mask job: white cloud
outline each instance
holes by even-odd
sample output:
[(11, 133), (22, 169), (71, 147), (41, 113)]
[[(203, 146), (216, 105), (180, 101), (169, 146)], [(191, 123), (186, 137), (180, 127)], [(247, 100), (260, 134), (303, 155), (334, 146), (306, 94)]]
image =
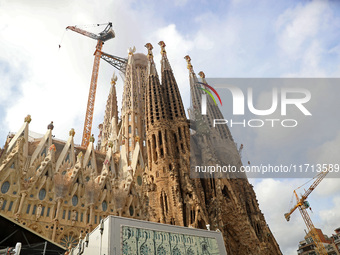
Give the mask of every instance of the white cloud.
[(278, 36), (278, 43), (284, 52), (285, 55), (293, 58), (297, 58), (301, 57), (301, 52), (305, 52), (303, 49), (308, 41), (314, 39), (314, 36), (318, 34), (320, 28), (323, 24), (323, 20), (326, 18), (329, 13), (329, 6), (326, 1), (312, 1), (304, 5), (300, 3), (293, 8), (287, 10), (282, 14), (279, 17), (276, 24)]
[(187, 4), (189, 0), (175, 0), (174, 2), (176, 7), (177, 6), (181, 6), (181, 7), (186, 5)]
[(340, 227), (340, 196), (335, 196), (333, 199), (333, 207), (329, 209), (324, 208), (326, 209), (320, 211), (320, 217), (323, 224), (323, 230), (324, 234), (327, 234), (328, 236), (332, 234), (336, 228)]

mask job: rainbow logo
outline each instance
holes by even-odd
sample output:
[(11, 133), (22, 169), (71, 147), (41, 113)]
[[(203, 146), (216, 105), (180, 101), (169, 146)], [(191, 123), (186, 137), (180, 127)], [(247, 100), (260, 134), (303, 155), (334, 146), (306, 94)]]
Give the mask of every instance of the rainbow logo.
[[(219, 101), (222, 107), (222, 102), (220, 97), (216, 90), (211, 86), (205, 83), (199, 82), (195, 82), (202, 85), (205, 87), (205, 88), (198, 87), (200, 89), (206, 92), (213, 100), (216, 106), (217, 106), (216, 100), (215, 99), (211, 92), (208, 89), (210, 89), (212, 91), (213, 91), (219, 100)], [(207, 88), (208, 88), (207, 90), (206, 87)]]

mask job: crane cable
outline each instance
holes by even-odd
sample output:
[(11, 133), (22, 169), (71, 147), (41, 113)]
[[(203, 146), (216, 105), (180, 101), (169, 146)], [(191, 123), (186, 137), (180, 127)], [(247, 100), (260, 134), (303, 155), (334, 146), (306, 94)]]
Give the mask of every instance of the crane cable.
[(294, 192), (291, 197), (290, 203), (289, 204), (287, 212), (288, 211), (289, 212), (293, 207), (293, 205), (294, 201), (293, 203), (294, 197)]
[(295, 191), (301, 188), (302, 187), (316, 178), (320, 176), (318, 175), (315, 176), (311, 179), (306, 182), (297, 188), (296, 187)]
[(106, 23), (98, 24), (94, 24), (80, 25), (75, 25), (75, 27), (83, 27), (81, 28), (96, 27), (106, 25), (110, 24), (108, 23), (110, 22)]
[[(107, 23), (100, 24), (96, 24), (80, 25), (76, 25), (74, 26), (79, 28), (80, 27), (86, 28), (91, 27), (96, 27), (106, 25), (110, 24), (109, 23), (109, 22)], [(63, 34), (60, 42), (58, 46), (59, 46), (59, 50), (60, 50), (65, 34), (67, 30), (66, 28)]]
[[(319, 176), (320, 175), (317, 175), (315, 176), (303, 184), (299, 186), (299, 187), (294, 190), (295, 191), (296, 191), (307, 184), (308, 183), (310, 182)], [(288, 211), (293, 207), (294, 194), (293, 192), (291, 200), (289, 204), (289, 208), (290, 207)]]
[(66, 28), (62, 36), (61, 40), (59, 44), (59, 50), (60, 50), (62, 42), (64, 38), (65, 34), (67, 30)]

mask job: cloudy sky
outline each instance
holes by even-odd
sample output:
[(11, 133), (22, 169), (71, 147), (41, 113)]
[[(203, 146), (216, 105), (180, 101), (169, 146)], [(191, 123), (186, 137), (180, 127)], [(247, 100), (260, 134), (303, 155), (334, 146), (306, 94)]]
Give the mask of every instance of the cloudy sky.
[[(53, 120), (55, 125), (54, 133), (58, 139), (66, 140), (70, 129), (76, 128), (76, 142), (80, 145), (96, 41), (71, 31), (65, 32), (66, 26), (112, 22), (117, 37), (105, 43), (103, 51), (126, 58), (128, 47), (136, 46), (138, 52), (145, 52), (144, 43), (151, 42), (154, 46), (154, 53), (157, 64), (160, 58), (158, 43), (162, 39), (167, 45), (167, 51), (186, 105), (189, 106), (189, 95), (188, 72), (183, 57), (189, 53), (196, 72), (203, 70), (208, 77), (340, 77), (340, 4), (336, 1), (280, 1), (260, 0), (255, 2), (251, 0), (209, 1), (205, 0), (145, 1), (119, 0), (105, 1), (81, 0), (38, 1), (0, 0), (0, 144), (4, 144), (8, 132), (15, 132), (22, 126), (25, 115), (32, 114), (30, 129), (39, 133), (44, 133), (49, 122)], [(292, 191), (303, 183), (303, 179), (252, 179), (261, 208), (284, 254), (295, 254), (299, 240), (303, 239), (305, 226), (300, 215), (296, 212), (288, 224), (282, 216), (289, 208)], [(322, 182), (310, 199), (314, 212), (311, 216), (316, 226), (322, 228), (326, 234), (331, 234), (335, 228), (340, 226), (340, 200), (338, 179), (327, 179)], [(329, 130), (326, 123), (313, 130), (313, 135), (323, 137), (317, 148), (309, 149), (310, 157), (328, 158), (329, 152), (335, 156), (340, 146), (340, 134), (334, 124)], [(113, 69), (110, 65), (103, 61), (100, 66), (93, 127), (94, 133), (98, 134), (97, 127), (103, 120), (104, 109)], [(269, 157), (268, 140), (263, 132), (257, 132), (252, 140), (248, 138), (243, 158)], [(241, 135), (236, 132), (234, 137), (238, 143), (244, 143), (244, 137), (251, 137), (250, 133)], [(327, 113), (339, 117), (336, 105), (330, 105)], [(283, 141), (294, 143), (296, 137), (287, 135)], [(119, 76), (118, 95), (122, 93), (122, 81)], [(322, 89), (316, 93), (332, 94), (331, 90)], [(99, 32), (98, 28), (88, 27), (86, 29)], [(264, 151), (259, 155), (257, 144)], [(324, 104), (337, 102), (325, 100)]]

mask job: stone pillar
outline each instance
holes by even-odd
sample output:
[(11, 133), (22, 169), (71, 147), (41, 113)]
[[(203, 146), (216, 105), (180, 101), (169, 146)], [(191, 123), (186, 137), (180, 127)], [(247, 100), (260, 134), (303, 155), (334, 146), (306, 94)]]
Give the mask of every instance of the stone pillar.
[(27, 195), (27, 194), (26, 192), (22, 192), (21, 195), (20, 204), (19, 202), (19, 207), (16, 213), (16, 218), (17, 220), (20, 216), (20, 215), (22, 208), (24, 200)]

